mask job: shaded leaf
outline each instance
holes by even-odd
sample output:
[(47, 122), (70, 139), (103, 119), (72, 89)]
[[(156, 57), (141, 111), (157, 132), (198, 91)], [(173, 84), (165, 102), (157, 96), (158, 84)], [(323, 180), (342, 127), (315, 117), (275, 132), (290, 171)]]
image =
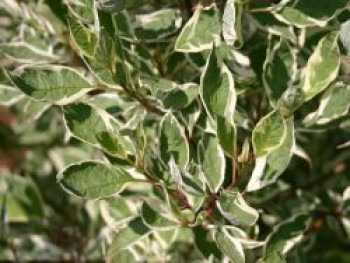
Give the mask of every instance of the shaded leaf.
[(332, 19), (344, 9), (348, 4), (348, 0), (339, 0), (335, 1), (321, 0), (309, 0), (307, 1), (291, 1), (286, 5), (279, 11), (275, 13), (276, 18), (281, 21), (292, 25), (301, 28), (309, 27), (314, 26), (322, 27), (326, 25), (328, 21)]
[(148, 202), (144, 202), (142, 208), (141, 214), (143, 220), (146, 225), (153, 229), (157, 229), (162, 230), (170, 229), (177, 226), (179, 224), (178, 223), (174, 221), (167, 218), (160, 214), (160, 211), (157, 211), (150, 207), (147, 203)]
[(303, 214), (300, 214), (282, 223), (276, 227), (272, 233), (268, 236), (266, 245), (264, 249), (264, 257), (267, 262), (275, 262), (270, 259), (270, 257), (275, 258), (277, 253), (283, 255), (294, 246), (302, 239), (304, 233), (308, 228), (311, 222), (311, 218), (307, 215)]

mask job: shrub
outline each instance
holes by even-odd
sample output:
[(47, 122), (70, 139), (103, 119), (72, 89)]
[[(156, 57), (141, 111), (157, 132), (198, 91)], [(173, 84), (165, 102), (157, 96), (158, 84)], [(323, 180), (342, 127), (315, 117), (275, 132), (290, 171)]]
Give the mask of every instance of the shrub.
[(5, 0), (0, 3), (1, 63), (4, 69), (0, 77), (1, 126), (0, 181), (2, 260), (29, 260), (135, 262), (304, 262), (348, 262), (350, 244), (349, 195), (349, 115), (350, 97), (349, 66), (350, 43), (349, 0), (306, 0), (260, 0), (194, 1), (94, 0), (26, 1)]

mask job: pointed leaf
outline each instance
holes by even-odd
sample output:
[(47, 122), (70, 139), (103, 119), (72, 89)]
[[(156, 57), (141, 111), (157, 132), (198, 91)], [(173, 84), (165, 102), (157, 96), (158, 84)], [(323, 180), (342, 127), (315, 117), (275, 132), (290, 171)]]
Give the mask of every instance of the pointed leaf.
[(82, 54), (89, 57), (93, 57), (96, 47), (97, 47), (98, 39), (94, 32), (90, 29), (86, 27), (79, 21), (73, 16), (68, 16), (68, 24), (70, 33), (73, 40), (75, 44), (79, 50)]
[(349, 19), (341, 25), (340, 35), (340, 39), (343, 45), (347, 52), (347, 55), (350, 55), (350, 19)]
[(102, 198), (100, 197), (110, 196), (121, 191), (126, 184), (135, 181), (126, 171), (120, 168), (110, 167), (100, 162), (88, 161), (69, 166), (59, 173), (57, 177), (59, 184), (67, 191), (79, 197), (93, 199)]
[(191, 83), (186, 84), (182, 85), (182, 87), (177, 87), (173, 89), (168, 92), (163, 100), (163, 104), (166, 109), (171, 109), (176, 110), (184, 108), (188, 106), (195, 100), (199, 93), (199, 88), (197, 84)]
[(285, 121), (281, 115), (279, 111), (273, 111), (261, 119), (256, 126), (253, 132), (252, 138), (255, 155), (258, 157), (265, 156), (267, 155), (279, 147), (283, 142), (285, 138), (286, 134), (286, 125)]
[(236, 10), (235, 6), (236, 0), (227, 0), (224, 10), (223, 17), (223, 27), (222, 25), (223, 35), (225, 42), (229, 45), (233, 45), (237, 39), (237, 35), (235, 27), (236, 21)]
[(179, 52), (199, 52), (205, 50), (210, 49), (215, 41), (219, 40), (220, 38), (221, 27), (219, 17), (218, 10), (215, 4), (213, 4), (207, 7), (204, 7), (200, 5), (197, 6), (196, 10), (190, 20), (186, 23), (181, 32), (176, 42), (175, 46), (175, 50)]
[(334, 80), (337, 77), (340, 65), (340, 54), (339, 48), (337, 43), (338, 39), (338, 32), (332, 32), (327, 35), (321, 39), (312, 55), (309, 59), (304, 74), (304, 81), (301, 89), (305, 94), (305, 101), (308, 101), (328, 87)]
[(267, 57), (264, 65), (263, 78), (263, 82), (266, 90), (269, 97), (270, 102), (272, 106), (276, 107), (278, 101), (286, 89), (291, 86), (296, 76), (297, 67), (296, 60), (296, 52), (292, 50), (292, 47), (285, 40), (281, 40), (274, 42), (272, 38), (270, 41), (270, 47), (267, 53)]
[(308, 125), (316, 123), (317, 124), (325, 124), (330, 122), (336, 119), (346, 115), (349, 111), (350, 105), (350, 85), (346, 85), (342, 82), (338, 82), (331, 87), (323, 94), (319, 107), (317, 111), (309, 114), (303, 122)]
[(23, 93), (14, 87), (0, 84), (0, 105), (7, 106), (13, 105), (14, 104), (24, 97)]
[(254, 191), (260, 189), (269, 185), (275, 182), (278, 178), (287, 168), (290, 162), (293, 152), (293, 148), (295, 144), (294, 131), (294, 122), (292, 117), (286, 121), (287, 125), (286, 137), (284, 139), (282, 144), (276, 149), (271, 152), (267, 157), (263, 156), (256, 159), (255, 167), (250, 180), (247, 186), (247, 191)]
[(216, 232), (215, 236), (215, 240), (219, 249), (232, 261), (230, 262), (239, 263), (244, 263), (245, 261), (245, 257), (243, 248), (239, 241), (229, 234), (226, 229), (221, 229)]
[(24, 67), (11, 73), (7, 71), (7, 75), (13, 84), (32, 99), (63, 105), (70, 103), (78, 99), (85, 94), (93, 89), (93, 88), (89, 81), (78, 72), (70, 68), (59, 66), (51, 66), (49, 67), (41, 66), (35, 67)]
[(266, 262), (272, 262), (268, 257), (275, 257), (275, 253), (284, 255), (289, 250), (298, 242), (302, 239), (304, 233), (309, 227), (311, 222), (311, 218), (307, 215), (303, 214), (300, 214), (284, 222), (277, 226), (273, 232), (271, 233), (267, 239), (267, 243), (264, 250), (264, 257), (266, 260)]
[(173, 228), (179, 225), (178, 224), (178, 223), (165, 217), (158, 212), (160, 211), (156, 211), (150, 207), (147, 203), (148, 202), (144, 202), (142, 208), (141, 214), (143, 220), (146, 225), (153, 229), (164, 230)]
[(218, 58), (216, 48), (214, 47), (209, 57), (204, 71), (201, 77), (200, 92), (201, 97), (206, 110), (211, 119), (215, 121), (218, 115), (226, 118), (228, 122), (233, 123), (233, 118), (235, 109), (236, 101), (236, 93), (234, 87), (234, 81), (233, 77), (231, 73), (225, 64)]
[(105, 10), (106, 11), (113, 14), (121, 11), (125, 8), (127, 0), (101, 0), (99, 1), (101, 9)]
[(285, 23), (290, 24), (297, 27), (302, 28), (314, 26), (322, 27), (326, 25), (328, 21), (332, 19), (344, 9), (345, 9), (348, 4), (348, 0), (339, 0), (335, 1), (321, 0), (308, 0), (306, 1), (291, 1), (283, 8), (275, 13), (276, 18)]
[(193, 228), (193, 229), (195, 245), (200, 252), (202, 253), (204, 257), (208, 259), (212, 256), (213, 256), (218, 259), (221, 259), (221, 252), (218, 248), (213, 237), (209, 231), (201, 226), (200, 226)]
[(202, 169), (205, 178), (209, 187), (212, 192), (217, 192), (221, 186), (224, 180), (225, 174), (225, 169), (226, 165), (224, 153), (219, 144), (217, 137), (210, 134), (204, 134), (204, 137), (200, 146), (200, 157)]
[(91, 144), (95, 146), (99, 147), (101, 142), (103, 143), (103, 139), (100, 135), (107, 131), (113, 132), (116, 124), (112, 116), (103, 110), (95, 107), (89, 104), (81, 103), (77, 103), (66, 106), (63, 108), (64, 114), (64, 118), (67, 126), (72, 135), (79, 139), (83, 141)]
[(224, 190), (226, 191), (221, 192), (220, 196), (218, 200), (218, 206), (220, 211), (223, 215), (227, 219), (234, 224), (249, 225), (254, 225), (256, 222), (259, 216), (258, 212), (247, 204), (240, 193), (237, 191), (228, 191)]
[(160, 153), (161, 157), (166, 164), (170, 161), (171, 157), (173, 157), (177, 165), (178, 165), (182, 168), (186, 167), (188, 163), (189, 159), (189, 147), (183, 130), (179, 123), (173, 114), (169, 111), (163, 118), (160, 125)]
[(0, 52), (8, 57), (13, 60), (23, 63), (28, 63), (49, 62), (56, 61), (60, 59), (60, 57), (53, 54), (53, 52), (39, 48), (26, 42), (10, 42), (12, 43), (0, 44)]
[(108, 258), (111, 259), (118, 255), (121, 251), (131, 246), (137, 242), (141, 239), (148, 235), (151, 231), (143, 222), (144, 221), (140, 218), (142, 217), (138, 217), (133, 220), (124, 228), (118, 231), (111, 244), (108, 251)]
[(236, 128), (233, 124), (229, 123), (226, 119), (218, 115), (217, 120), (217, 136), (219, 140), (221, 146), (227, 155), (233, 158), (236, 152)]
[(127, 154), (122, 143), (121, 142), (121, 138), (116, 134), (109, 131), (104, 131), (96, 135), (96, 137), (98, 142), (102, 148), (103, 151), (112, 156), (118, 157), (124, 159), (127, 157)]
[(145, 39), (152, 39), (151, 40), (164, 38), (172, 34), (176, 33), (179, 29), (182, 21), (181, 16), (179, 16), (179, 10), (167, 8), (159, 10), (149, 14), (136, 15), (135, 33), (139, 39)]

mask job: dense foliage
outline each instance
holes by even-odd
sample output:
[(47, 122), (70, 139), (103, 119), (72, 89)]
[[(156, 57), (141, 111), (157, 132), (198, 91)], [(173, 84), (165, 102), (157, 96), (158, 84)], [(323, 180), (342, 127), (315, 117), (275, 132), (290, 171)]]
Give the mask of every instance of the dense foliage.
[(350, 115), (350, 0), (344, 0), (191, 0), (1, 0), (0, 5), (0, 63), (3, 68), (0, 79), (0, 260), (30, 261), (35, 260), (67, 261), (148, 262), (257, 262), (264, 263), (291, 262), (350, 262)]

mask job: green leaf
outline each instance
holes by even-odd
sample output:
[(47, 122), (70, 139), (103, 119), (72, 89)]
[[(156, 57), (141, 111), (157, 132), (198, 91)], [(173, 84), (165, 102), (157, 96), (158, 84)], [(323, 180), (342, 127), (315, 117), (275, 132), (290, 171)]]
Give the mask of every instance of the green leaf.
[(112, 13), (116, 13), (121, 11), (125, 8), (127, 0), (101, 0), (99, 1), (100, 5), (100, 8), (105, 11)]
[(217, 245), (220, 250), (232, 261), (230, 262), (239, 263), (244, 263), (245, 261), (245, 257), (243, 248), (240, 242), (228, 233), (226, 229), (222, 228), (223, 229), (218, 230), (215, 235), (214, 237)]
[(249, 235), (241, 229), (237, 227), (231, 225), (229, 226), (224, 226), (224, 227), (230, 235), (234, 237), (238, 242), (240, 242), (244, 249), (254, 249), (262, 246), (266, 243), (265, 242), (257, 241), (249, 237)]
[(223, 16), (223, 22), (222, 27), (223, 35), (225, 42), (229, 45), (233, 45), (236, 41), (238, 36), (235, 28), (236, 20), (236, 10), (235, 3), (236, 5), (236, 0), (227, 0), (225, 6)]
[(142, 218), (140, 217), (136, 217), (138, 218), (133, 219), (126, 227), (118, 231), (111, 244), (108, 250), (108, 259), (111, 259), (117, 256), (123, 250), (131, 246), (149, 234), (151, 231), (143, 222)]
[(98, 134), (97, 135), (97, 140), (100, 145), (101, 146), (103, 151), (112, 156), (117, 157), (124, 159), (126, 159), (127, 155), (126, 151), (121, 141), (121, 138), (116, 134), (109, 131), (104, 131)]
[(202, 143), (199, 146), (199, 150), (201, 166), (204, 176), (209, 187), (212, 192), (216, 193), (219, 189), (224, 181), (225, 173), (225, 169), (226, 165), (224, 153), (222, 149), (219, 144), (219, 142), (216, 136), (207, 133), (203, 135)]
[(222, 191), (217, 201), (218, 207), (223, 216), (227, 219), (233, 224), (238, 224), (246, 226), (254, 225), (258, 219), (259, 215), (257, 211), (248, 205), (243, 198), (241, 194), (237, 191), (230, 191), (226, 190)]
[(264, 249), (264, 259), (268, 262), (275, 262), (271, 260), (270, 261), (270, 257), (275, 257), (277, 253), (284, 255), (303, 238), (303, 234), (309, 227), (311, 222), (311, 218), (305, 214), (300, 214), (288, 220), (283, 222), (276, 227), (272, 233), (268, 236), (266, 245)]
[(97, 1), (93, 0), (75, 1), (70, 0), (66, 2), (68, 2), (69, 12), (71, 13), (77, 18), (83, 22), (89, 24), (93, 24), (97, 19), (97, 12), (96, 7)]
[(343, 45), (347, 52), (348, 57), (350, 54), (350, 19), (349, 19), (341, 25), (340, 35), (340, 39)]
[(279, 111), (273, 111), (261, 119), (258, 123), (254, 129), (252, 137), (254, 152), (257, 157), (265, 156), (281, 146), (285, 138), (286, 134), (286, 125), (285, 121)]
[(153, 229), (164, 230), (171, 229), (179, 225), (178, 223), (173, 220), (171, 220), (161, 214), (161, 211), (157, 210), (157, 211), (150, 207), (151, 206), (146, 203), (148, 202), (144, 202), (142, 208), (141, 214), (143, 220), (146, 225)]
[(350, 85), (347, 85), (341, 82), (337, 82), (332, 86), (323, 94), (318, 110), (309, 114), (304, 121), (304, 124), (309, 125), (316, 124), (320, 125), (322, 124), (326, 124), (334, 120), (346, 115), (349, 111), (350, 105)]
[(253, 19), (257, 20), (259, 28), (269, 33), (270, 34), (279, 36), (287, 39), (293, 42), (294, 44), (296, 41), (296, 36), (294, 32), (293, 27), (290, 25), (286, 25), (286, 24), (279, 21), (270, 13), (255, 13), (257, 14), (253, 14)]
[(235, 124), (234, 125), (230, 123), (224, 118), (218, 115), (217, 120), (217, 136), (219, 140), (220, 145), (227, 155), (233, 158), (236, 152), (236, 137), (237, 137)]
[(111, 167), (101, 162), (93, 161), (87, 161), (81, 163), (70, 165), (58, 174), (57, 178), (60, 185), (68, 192), (82, 198), (95, 199), (112, 195), (121, 191), (126, 184), (135, 181), (126, 171), (120, 168)]
[(23, 98), (24, 95), (17, 89), (11, 86), (4, 85), (0, 84), (0, 105), (6, 106), (10, 106), (14, 104)]
[(37, 47), (26, 42), (10, 42), (12, 43), (2, 44), (0, 46), (0, 52), (4, 55), (5, 55), (11, 59), (23, 63), (29, 63), (48, 62), (57, 61), (61, 58), (60, 57), (47, 50), (44, 50)]
[(288, 43), (288, 42), (282, 39), (278, 41), (274, 41), (274, 39), (270, 39), (270, 46), (267, 52), (267, 56), (264, 65), (263, 78), (263, 82), (270, 101), (273, 107), (277, 107), (277, 102), (288, 87), (291, 86), (296, 77), (297, 70), (296, 57), (296, 53)]
[(150, 76), (146, 75), (144, 76), (140, 76), (139, 81), (140, 87), (144, 87), (150, 91), (152, 95), (157, 95), (160, 93), (170, 92), (178, 90), (179, 87), (177, 86), (175, 82), (166, 79), (153, 76)]
[(68, 19), (68, 23), (70, 34), (75, 44), (79, 50), (82, 54), (89, 57), (93, 57), (95, 52), (96, 46), (97, 48), (98, 39), (93, 30), (90, 29), (86, 27), (79, 21), (74, 17), (72, 16), (68, 16), (67, 21)]
[(216, 49), (214, 46), (212, 51), (208, 58), (207, 64), (201, 77), (200, 89), (200, 93), (203, 103), (208, 114), (215, 123), (215, 121), (217, 116), (221, 116), (225, 118), (229, 123), (233, 123), (234, 119), (234, 114), (236, 102), (236, 93), (234, 87), (234, 81), (233, 77), (231, 73), (225, 64), (218, 58)]
[(127, 11), (123, 11), (116, 14), (114, 14), (113, 19), (114, 17), (115, 26), (118, 31), (118, 35), (119, 34), (121, 38), (129, 40), (129, 41), (134, 39), (135, 38), (134, 33), (134, 31), (132, 27), (130, 19), (129, 14)]
[(340, 65), (340, 54), (339, 48), (337, 43), (339, 34), (338, 32), (331, 32), (321, 39), (313, 53), (309, 59), (306, 67), (304, 73), (304, 80), (301, 88), (305, 95), (305, 102), (311, 99), (328, 87), (335, 79), (337, 77)]
[(178, 121), (172, 113), (168, 112), (161, 121), (160, 126), (160, 153), (161, 157), (167, 165), (171, 158), (173, 158), (179, 167), (184, 168), (187, 166), (189, 159), (189, 148), (185, 134), (183, 129), (180, 125)]
[(282, 144), (267, 157), (267, 165), (265, 171), (264, 176), (262, 180), (267, 182), (265, 183), (275, 182), (279, 176), (283, 173), (288, 166), (290, 162), (292, 155), (292, 150), (295, 143), (294, 132), (294, 122), (293, 118), (289, 118), (291, 119), (286, 120), (286, 136)]
[(286, 5), (280, 11), (274, 12), (275, 17), (279, 20), (288, 24), (301, 28), (316, 26), (320, 27), (324, 27), (327, 23), (340, 13), (348, 4), (348, 0), (339, 0), (335, 1), (321, 0), (308, 0), (306, 1), (291, 1)]
[(275, 182), (279, 177), (288, 167), (292, 157), (293, 148), (295, 144), (294, 131), (294, 122), (293, 118), (289, 118), (286, 122), (286, 136), (280, 146), (274, 150), (267, 156), (263, 156), (256, 159), (256, 164), (250, 180), (247, 186), (247, 191), (254, 191), (262, 188)]
[(188, 106), (195, 100), (199, 93), (199, 88), (197, 84), (191, 83), (189, 83), (173, 89), (166, 93), (166, 94), (163, 100), (163, 104), (166, 109), (171, 109), (176, 110), (184, 108)]
[(36, 100), (54, 103), (58, 105), (63, 105), (68, 104), (78, 99), (88, 92), (94, 89), (89, 81), (77, 71), (73, 69), (60, 66), (37, 66), (35, 67), (24, 67), (11, 73), (7, 71), (7, 76), (16, 87), (31, 98)]
[(81, 103), (76, 103), (63, 107), (64, 119), (67, 126), (72, 135), (80, 140), (84, 141), (97, 147), (100, 147), (100, 144), (104, 145), (102, 140), (106, 139), (102, 134), (107, 131), (115, 132), (116, 122), (113, 117), (103, 110), (95, 107), (89, 104)]
[(264, 259), (261, 259), (257, 262), (260, 263), (287, 263), (286, 259), (279, 253), (271, 253), (268, 257)]
[(194, 238), (194, 243), (197, 248), (206, 259), (208, 259), (213, 256), (218, 259), (221, 259), (221, 252), (218, 248), (213, 237), (209, 231), (201, 226), (200, 226), (193, 228)]
[(216, 4), (212, 4), (211, 6), (205, 7), (198, 5), (193, 15), (190, 20), (186, 23), (176, 41), (175, 46), (175, 50), (179, 52), (198, 52), (210, 49), (216, 41), (220, 40), (221, 27), (220, 22), (218, 10)]
[(174, 9), (170, 9), (164, 8), (166, 9), (159, 10), (149, 14), (136, 15), (135, 33), (139, 39), (145, 39), (152, 39), (150, 40), (164, 38), (172, 34), (176, 33), (179, 29), (182, 21), (181, 16), (179, 16), (179, 10)]
[(100, 200), (100, 209), (101, 215), (104, 220), (108, 225), (109, 226), (114, 228), (115, 226), (128, 221), (132, 219), (136, 214), (136, 209), (134, 209), (133, 205), (123, 198), (114, 196)]
[(115, 48), (115, 44), (112, 38), (108, 34), (107, 30), (101, 30), (96, 48), (94, 50), (93, 57), (87, 58), (87, 62), (92, 71), (96, 76), (100, 80), (105, 83), (111, 85), (116, 84), (114, 79), (116, 59)]
[(0, 190), (0, 200), (6, 202), (6, 221), (10, 223), (27, 223), (31, 220), (41, 220), (44, 216), (44, 203), (40, 194), (39, 190), (34, 182), (27, 177), (22, 177), (17, 175), (4, 173), (3, 170), (0, 174), (0, 184), (2, 187)]

